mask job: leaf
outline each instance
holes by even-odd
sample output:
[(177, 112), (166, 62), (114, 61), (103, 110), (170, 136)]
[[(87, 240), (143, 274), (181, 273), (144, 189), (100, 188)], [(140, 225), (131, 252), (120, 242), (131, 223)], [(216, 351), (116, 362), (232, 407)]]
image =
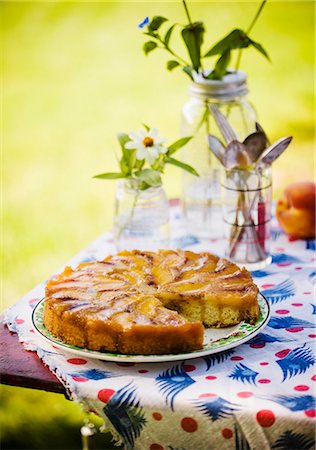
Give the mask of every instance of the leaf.
[(123, 156), (127, 161), (130, 159), (131, 155), (130, 156), (131, 150), (125, 148), (125, 144), (131, 140), (127, 133), (118, 133), (117, 136), (117, 138), (120, 144), (122, 150)]
[(166, 65), (167, 70), (171, 71), (172, 70), (180, 65), (179, 62), (178, 62), (174, 60), (169, 60)]
[(201, 65), (200, 61), (201, 55), (201, 48), (203, 41), (203, 37), (205, 30), (202, 22), (195, 22), (192, 24), (190, 24), (183, 28), (181, 33), (189, 54), (192, 64), (193, 68), (197, 73)]
[(120, 144), (123, 151), (123, 152), (126, 151), (125, 146), (125, 144), (131, 140), (131, 138), (127, 135), (129, 134), (123, 133), (118, 133), (117, 136), (117, 138)]
[(130, 174), (130, 169), (128, 161), (127, 162), (126, 158), (122, 157), (120, 161), (120, 166), (122, 174), (124, 174), (124, 176), (129, 176)]
[(162, 24), (168, 20), (168, 19), (165, 18), (161, 16), (154, 16), (149, 25), (148, 26), (149, 30), (154, 31), (158, 30)]
[(167, 155), (169, 156), (173, 154), (180, 148), (187, 144), (192, 138), (192, 136), (188, 136), (190, 137), (183, 137), (176, 141), (168, 147), (168, 150)]
[(141, 170), (145, 163), (145, 160), (140, 160), (136, 159), (134, 166), (135, 169), (137, 170)]
[(142, 33), (144, 34), (144, 35), (152, 37), (157, 38), (156, 34), (153, 32), (146, 31)]
[(121, 174), (123, 173), (110, 172), (108, 173), (103, 173), (95, 176), (92, 178), (105, 179), (109, 179), (111, 180), (116, 179), (125, 178), (125, 175)]
[(143, 46), (143, 50), (145, 54), (146, 55), (152, 51), (157, 47), (157, 43), (156, 43), (153, 41), (147, 41)]
[(220, 79), (226, 74), (227, 68), (229, 64), (231, 57), (231, 52), (229, 49), (225, 51), (218, 60), (215, 66), (214, 71), (214, 78), (216, 79)]
[(251, 45), (257, 49), (260, 53), (270, 61), (271, 61), (269, 56), (267, 52), (262, 46), (262, 45), (254, 41), (253, 42), (250, 38), (250, 45)]
[(161, 176), (160, 172), (149, 168), (138, 171), (136, 173), (135, 171), (135, 176), (141, 180), (145, 182), (150, 186), (156, 186), (161, 184), (162, 183)]
[(171, 36), (172, 33), (175, 26), (175, 24), (173, 25), (168, 29), (164, 38), (164, 45), (165, 43), (166, 47), (168, 47)]
[(182, 162), (173, 158), (167, 157), (166, 158), (166, 163), (179, 167), (195, 176), (199, 176), (199, 175), (194, 168), (189, 165)]
[(213, 46), (203, 57), (209, 57), (214, 56), (220, 54), (224, 54), (228, 50), (232, 50), (240, 48), (245, 48), (249, 46), (251, 42), (245, 32), (239, 29), (234, 29), (234, 30)]
[(143, 123), (142, 124), (146, 130), (147, 132), (151, 129), (150, 128), (147, 124)]
[(136, 157), (136, 152), (135, 150), (127, 149), (125, 148), (125, 144), (130, 141), (131, 141), (131, 138), (125, 133), (118, 133), (117, 136), (119, 142), (122, 150), (122, 157), (120, 161), (120, 166), (122, 173), (126, 176), (131, 175), (132, 169), (133, 169)]
[(189, 76), (192, 81), (194, 81), (193, 75), (192, 72), (192, 68), (189, 66), (184, 66), (182, 70)]

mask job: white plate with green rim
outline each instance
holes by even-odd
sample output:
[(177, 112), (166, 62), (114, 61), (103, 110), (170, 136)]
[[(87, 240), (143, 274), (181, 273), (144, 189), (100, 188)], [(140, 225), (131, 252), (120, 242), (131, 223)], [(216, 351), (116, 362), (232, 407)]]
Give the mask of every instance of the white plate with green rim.
[(43, 321), (44, 299), (39, 302), (33, 310), (32, 321), (36, 332), (43, 338), (51, 344), (60, 349), (81, 357), (98, 359), (101, 360), (119, 362), (161, 362), (181, 360), (185, 360), (209, 355), (233, 348), (237, 346), (245, 343), (256, 336), (264, 328), (268, 321), (270, 316), (270, 308), (268, 303), (264, 296), (259, 293), (258, 298), (260, 313), (258, 320), (253, 325), (243, 322), (231, 327), (223, 328), (211, 328), (205, 329), (204, 336), (204, 344), (202, 349), (192, 352), (172, 354), (150, 355), (135, 355), (107, 352), (92, 351), (68, 344), (56, 337), (45, 328)]

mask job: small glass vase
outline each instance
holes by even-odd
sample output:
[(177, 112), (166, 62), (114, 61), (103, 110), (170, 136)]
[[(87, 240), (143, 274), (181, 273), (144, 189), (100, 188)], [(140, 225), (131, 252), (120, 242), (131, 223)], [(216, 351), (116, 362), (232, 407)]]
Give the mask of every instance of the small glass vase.
[(194, 233), (200, 238), (217, 238), (223, 236), (223, 224), (221, 204), (221, 194), (220, 179), (221, 165), (210, 150), (208, 139), (209, 133), (223, 140), (220, 132), (209, 110), (210, 104), (215, 104), (231, 124), (240, 142), (244, 140), (249, 134), (255, 131), (256, 117), (255, 111), (248, 99), (247, 75), (240, 71), (228, 73), (222, 80), (208, 80), (199, 75), (189, 86), (189, 99), (185, 104), (182, 111), (181, 134), (185, 136), (194, 136), (182, 151), (182, 160), (195, 168), (200, 176), (196, 178), (188, 173), (183, 173), (182, 203), (183, 213), (188, 230), (194, 229)]
[(161, 185), (142, 190), (137, 180), (125, 180), (118, 184), (116, 193), (115, 206), (114, 231), (114, 239), (118, 251), (135, 249), (148, 250), (157, 250), (169, 247), (169, 204), (164, 190)]
[(222, 188), (223, 200), (223, 213), (226, 244), (226, 249), (225, 253), (227, 258), (240, 265), (244, 266), (249, 270), (257, 270), (261, 269), (271, 262), (270, 250), (271, 230), (271, 214), (272, 180), (270, 168), (264, 168), (255, 170), (247, 170), (235, 169), (228, 171), (223, 170)]

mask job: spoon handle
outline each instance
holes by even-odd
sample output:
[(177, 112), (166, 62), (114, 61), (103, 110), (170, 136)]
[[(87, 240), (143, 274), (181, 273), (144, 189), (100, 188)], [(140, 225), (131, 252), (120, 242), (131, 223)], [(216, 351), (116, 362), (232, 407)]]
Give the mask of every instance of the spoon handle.
[(260, 159), (258, 160), (257, 165), (271, 165), (285, 150), (289, 145), (292, 139), (292, 135), (288, 137), (282, 138), (277, 141), (266, 149), (263, 153)]
[(209, 108), (219, 129), (221, 132), (227, 144), (235, 140), (237, 140), (237, 138), (236, 134), (226, 118), (219, 109), (217, 105), (213, 104), (209, 104)]

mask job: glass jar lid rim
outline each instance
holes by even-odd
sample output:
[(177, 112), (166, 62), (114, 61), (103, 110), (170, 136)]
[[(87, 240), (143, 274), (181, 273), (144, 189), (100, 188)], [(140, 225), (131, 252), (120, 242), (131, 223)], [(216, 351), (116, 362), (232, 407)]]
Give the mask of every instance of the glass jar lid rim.
[(193, 82), (189, 86), (189, 94), (196, 97), (209, 98), (228, 99), (248, 94), (247, 79), (247, 74), (242, 71), (234, 71), (232, 70), (220, 80), (212, 80), (204, 78), (201, 73), (195, 73)]

